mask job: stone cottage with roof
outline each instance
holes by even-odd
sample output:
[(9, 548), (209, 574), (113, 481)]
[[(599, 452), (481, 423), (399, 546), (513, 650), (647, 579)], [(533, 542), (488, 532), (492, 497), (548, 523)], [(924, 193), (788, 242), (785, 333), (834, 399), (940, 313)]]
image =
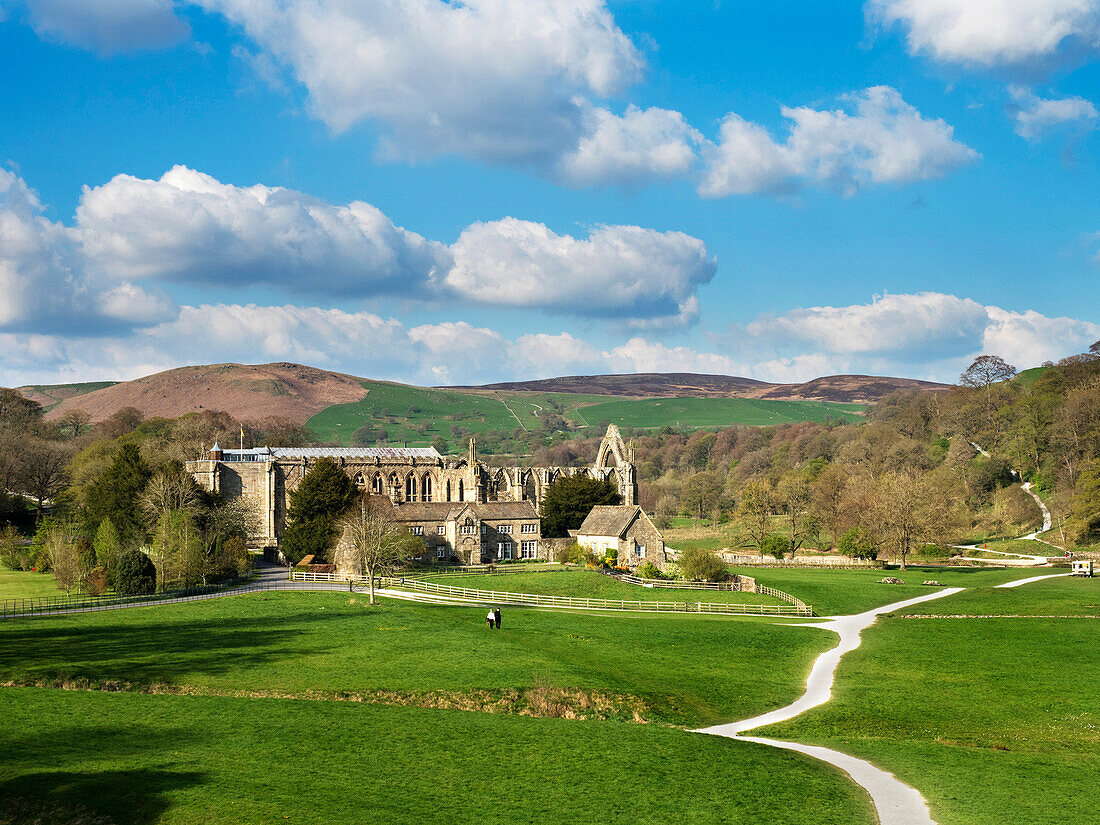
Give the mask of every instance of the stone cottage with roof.
[(617, 565), (634, 569), (646, 560), (663, 569), (667, 562), (663, 536), (648, 516), (639, 505), (598, 505), (593, 508), (577, 532), (576, 541), (601, 556), (609, 549), (617, 551)]
[(373, 507), (384, 507), (386, 515), (423, 539), (426, 547), (425, 556), (414, 560), (437, 563), (453, 561), (463, 564), (478, 564), (517, 560), (546, 559), (548, 554), (542, 542), (539, 515), (533, 503), (528, 501), (466, 502), (462, 503), (426, 502), (393, 504), (388, 497), (371, 495), (370, 499)]

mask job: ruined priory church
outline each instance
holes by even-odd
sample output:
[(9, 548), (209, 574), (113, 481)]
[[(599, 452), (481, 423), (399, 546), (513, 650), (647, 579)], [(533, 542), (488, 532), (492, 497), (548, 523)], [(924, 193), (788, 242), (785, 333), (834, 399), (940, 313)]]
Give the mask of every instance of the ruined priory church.
[[(187, 468), (202, 487), (229, 499), (242, 497), (253, 503), (255, 531), (248, 544), (255, 548), (277, 548), (285, 527), (288, 497), (316, 461), (324, 456), (338, 463), (361, 490), (388, 497), (400, 518), (403, 506), (436, 503), (487, 505), (494, 502), (526, 503), (531, 519), (536, 519), (546, 488), (558, 478), (579, 475), (614, 482), (625, 505), (637, 504), (637, 477), (632, 447), (625, 445), (616, 425), (610, 425), (600, 444), (595, 463), (587, 467), (495, 467), (478, 460), (475, 441), (471, 439), (466, 456), (442, 456), (434, 448), (360, 447), (263, 447), (243, 449), (224, 449), (216, 444), (202, 459), (187, 462)], [(424, 508), (408, 507), (410, 512)]]

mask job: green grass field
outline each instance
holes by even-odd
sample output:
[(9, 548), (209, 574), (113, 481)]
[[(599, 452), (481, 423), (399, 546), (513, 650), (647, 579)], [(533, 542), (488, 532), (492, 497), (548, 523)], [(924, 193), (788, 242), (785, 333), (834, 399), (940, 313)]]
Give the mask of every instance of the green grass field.
[(428, 445), (435, 437), (453, 441), (452, 424), (474, 433), (538, 429), (538, 417), (543, 411), (555, 412), (577, 427), (594, 427), (603, 421), (642, 428), (677, 426), (696, 428), (729, 426), (734, 424), (771, 425), (801, 421), (858, 420), (862, 405), (801, 401), (772, 401), (717, 398), (626, 399), (616, 397), (565, 393), (482, 392), (430, 389), (394, 384), (369, 382), (367, 396), (356, 402), (332, 406), (311, 417), (306, 424), (324, 441), (349, 444), (356, 429), (367, 424), (385, 430), (389, 442)]
[[(845, 777), (820, 763), (766, 747), (706, 737), (660, 726), (496, 716), (452, 711), (285, 700), (154, 696), (0, 688), (0, 822), (103, 822), (95, 814), (116, 823), (335, 823), (625, 823), (772, 823), (776, 825), (871, 825), (874, 819), (867, 801)], [(43, 808), (56, 812), (46, 820), (32, 816)]]
[(884, 619), (864, 633), (863, 646), (842, 660), (832, 702), (785, 724), (759, 729), (753, 733), (832, 747), (869, 760), (921, 791), (930, 804), (932, 818), (943, 825), (1042, 825), (1097, 822), (1095, 778), (1100, 768), (1100, 713), (1096, 689), (1100, 682), (1100, 623), (1090, 619)]
[[(825, 569), (821, 570), (806, 568), (732, 567), (730, 571), (754, 577), (758, 583), (795, 595), (814, 608), (815, 616), (840, 615), (856, 613), (933, 592), (935, 588), (921, 585), (924, 580), (936, 580), (949, 587), (984, 587), (1035, 575), (1036, 571), (1023, 569), (1007, 569), (911, 567), (905, 571)], [(905, 585), (881, 584), (877, 581), (885, 576), (900, 578)]]
[[(952, 614), (982, 616), (994, 615), (1025, 616), (1073, 616), (1100, 617), (1100, 579), (1058, 576), (1046, 581), (1040, 581), (1014, 588), (977, 587), (949, 597), (906, 609), (905, 614), (941, 615)], [(1050, 570), (1032, 570), (1029, 575), (1034, 576), (1058, 572)]]
[(822, 421), (830, 420), (853, 421), (862, 420), (857, 413), (863, 409), (861, 405), (826, 402), (790, 401), (726, 398), (656, 398), (640, 400), (618, 399), (583, 408), (583, 412), (588, 421), (607, 420), (617, 425), (651, 429), (667, 426), (701, 427), (717, 427), (735, 424), (772, 425), (804, 421)]
[(505, 609), (502, 631), (488, 631), (481, 608), (432, 607), (386, 600), (372, 610), (362, 595), (280, 592), (189, 603), (0, 623), (0, 680), (26, 684), (67, 679), (173, 685), (201, 691), (250, 690), (291, 694), (394, 691), (413, 693), (448, 691), (459, 705), (479, 691), (525, 690), (539, 685), (599, 692), (624, 698), (615, 714), (630, 717), (640, 702), (644, 719), (692, 726), (751, 715), (796, 699), (813, 657), (832, 644), (828, 636), (808, 628), (793, 628), (753, 619), (666, 615), (596, 615)]
[(495, 573), (490, 575), (462, 576), (449, 575), (427, 576), (425, 580), (471, 589), (558, 596), (571, 596), (583, 598), (618, 599), (634, 601), (697, 602), (718, 602), (738, 604), (786, 604), (780, 600), (767, 596), (751, 593), (661, 588), (650, 588), (619, 582), (597, 571), (563, 571), (519, 573)]
[(54, 597), (65, 596), (64, 592), (58, 589), (53, 575), (49, 573), (44, 574), (28, 571), (13, 570), (0, 565), (0, 600), (19, 598)]

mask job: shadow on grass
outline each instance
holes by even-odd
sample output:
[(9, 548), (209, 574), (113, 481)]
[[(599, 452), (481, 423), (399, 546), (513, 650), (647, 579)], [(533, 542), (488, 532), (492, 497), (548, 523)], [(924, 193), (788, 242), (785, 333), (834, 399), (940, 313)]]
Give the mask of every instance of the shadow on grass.
[[(29, 622), (0, 634), (0, 680), (79, 679), (128, 681), (143, 684), (161, 683), (172, 684), (197, 675), (214, 676), (255, 667), (300, 651), (299, 633), (310, 624), (326, 621), (324, 617), (306, 612), (265, 619), (241, 617), (210, 620), (143, 621), (139, 624), (117, 621), (92, 625)], [(326, 653), (329, 648), (318, 646), (319, 634), (310, 633), (309, 654)]]
[(51, 825), (55, 823), (77, 823), (81, 825), (106, 825), (110, 823), (149, 823), (158, 821), (169, 807), (171, 793), (203, 783), (203, 773), (152, 767), (104, 770), (103, 766), (122, 763), (132, 759), (146, 759), (162, 751), (169, 760), (173, 749), (195, 736), (184, 727), (168, 731), (141, 725), (119, 729), (73, 726), (52, 731), (49, 740), (29, 735), (19, 740), (4, 736), (0, 756), (0, 773), (9, 777), (0, 783), (0, 825)]

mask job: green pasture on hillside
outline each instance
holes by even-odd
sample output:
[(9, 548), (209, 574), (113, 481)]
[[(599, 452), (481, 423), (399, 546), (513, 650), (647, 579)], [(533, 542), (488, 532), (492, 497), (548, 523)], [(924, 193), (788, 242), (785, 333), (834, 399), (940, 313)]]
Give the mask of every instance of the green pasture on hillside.
[(339, 702), (119, 694), (0, 688), (0, 821), (67, 823), (137, 823), (333, 824), (432, 822), (450, 825), (540, 822), (565, 823), (768, 823), (772, 825), (870, 825), (875, 820), (865, 795), (838, 771), (812, 759), (771, 748), (652, 725), (519, 717), (406, 707), (382, 707)]
[[(863, 633), (863, 646), (844, 658), (838, 671), (833, 701), (789, 722), (760, 729), (754, 734), (831, 747), (871, 761), (920, 791), (929, 803), (932, 818), (943, 825), (1042, 825), (1097, 822), (1096, 776), (1100, 773), (1100, 707), (1096, 700), (1100, 679), (1100, 623), (1093, 619), (893, 619), (883, 619)], [(999, 610), (1000, 590), (977, 595), (991, 600), (989, 610)]]
[(450, 425), (457, 424), (475, 433), (493, 430), (511, 430), (519, 426), (519, 422), (499, 400), (476, 395), (383, 383), (363, 383), (369, 394), (360, 401), (328, 407), (308, 420), (307, 425), (324, 441), (350, 444), (354, 431), (365, 425), (385, 429), (390, 443), (406, 442), (417, 445), (427, 445), (436, 437), (451, 439)]
[(758, 604), (781, 605), (787, 603), (769, 596), (731, 591), (650, 588), (621, 582), (595, 571), (563, 571), (515, 573), (507, 572), (469, 576), (444, 575), (424, 577), (427, 580), (459, 587), (490, 591), (635, 601), (694, 602), (716, 602), (738, 604)]
[(196, 689), (278, 691), (298, 696), (313, 691), (449, 691), (457, 694), (547, 686), (599, 691), (641, 700), (646, 719), (694, 726), (750, 716), (793, 701), (800, 694), (813, 657), (834, 643), (829, 634), (757, 619), (659, 614), (603, 615), (504, 608), (503, 630), (489, 631), (482, 608), (420, 605), (384, 600), (372, 609), (363, 595), (282, 591), (180, 604), (0, 622), (0, 682), (32, 683), (68, 679), (190, 686)]
[(583, 408), (583, 412), (588, 421), (607, 420), (617, 425), (652, 429), (667, 426), (702, 427), (721, 427), (735, 424), (758, 425), (773, 425), (806, 421), (859, 421), (862, 405), (825, 402), (769, 400), (728, 398), (654, 398), (641, 400), (617, 399)]
[(538, 429), (541, 412), (554, 412), (578, 427), (594, 427), (603, 421), (641, 428), (675, 426), (695, 428), (746, 425), (770, 425), (803, 421), (858, 420), (862, 405), (801, 401), (771, 401), (719, 398), (677, 398), (625, 399), (616, 397), (565, 393), (479, 392), (419, 388), (406, 385), (364, 382), (369, 394), (360, 401), (328, 407), (310, 418), (307, 424), (323, 440), (350, 445), (353, 432), (365, 424), (385, 430), (389, 442), (425, 446), (437, 437), (453, 442), (452, 425), (474, 433)]

